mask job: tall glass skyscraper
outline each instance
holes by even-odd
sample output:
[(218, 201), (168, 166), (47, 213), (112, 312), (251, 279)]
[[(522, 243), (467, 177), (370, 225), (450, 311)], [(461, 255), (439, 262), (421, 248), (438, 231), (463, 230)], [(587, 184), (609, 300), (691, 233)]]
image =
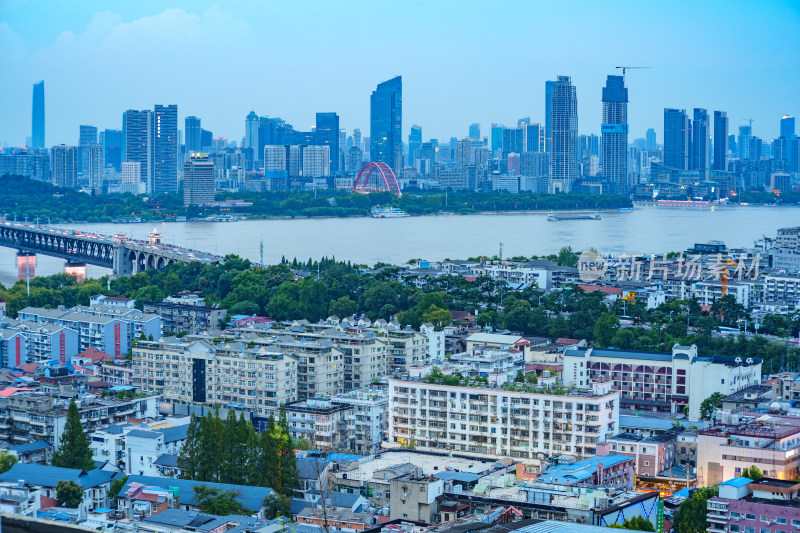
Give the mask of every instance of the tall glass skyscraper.
[(321, 113), (316, 113), (315, 144), (323, 146), (329, 146), (329, 153), (330, 173), (334, 173), (339, 169), (340, 151), (340, 139), (339, 116), (334, 112), (323, 112)]
[(153, 193), (170, 193), (178, 191), (178, 132), (177, 123), (178, 109), (177, 105), (155, 105), (153, 115), (154, 124), (153, 128), (154, 140), (153, 147), (154, 151), (153, 162)]
[(478, 123), (474, 123), (469, 126), (469, 138), (475, 140), (479, 140), (480, 138), (480, 124)]
[(657, 150), (657, 143), (656, 132), (653, 128), (649, 128), (646, 132), (646, 141), (645, 146), (647, 151), (653, 151)]
[(714, 154), (712, 170), (727, 171), (728, 134), (728, 118), (726, 112), (718, 111), (714, 111), (714, 119), (713, 152)]
[(792, 116), (785, 115), (781, 117), (780, 126), (780, 136), (788, 140), (795, 136), (795, 118)]
[(202, 151), (202, 136), (201, 119), (194, 116), (189, 116), (185, 118), (185, 145), (187, 153), (198, 152)]
[(664, 165), (669, 168), (683, 170), (688, 169), (689, 149), (689, 127), (688, 118), (685, 110), (665, 108), (664, 113)]
[(100, 133), (100, 142), (103, 146), (104, 154), (104, 166), (110, 165), (119, 172), (121, 169), (122, 154), (124, 141), (122, 131), (107, 129)]
[(379, 84), (371, 96), (370, 103), (370, 162), (383, 162), (396, 171), (400, 170), (397, 165), (402, 165), (402, 82), (401, 75)]
[(690, 170), (699, 170), (704, 175), (709, 167), (708, 163), (709, 157), (709, 126), (708, 113), (706, 109), (699, 108), (695, 108), (693, 112), (693, 119), (691, 125), (691, 149)]
[(549, 193), (569, 193), (573, 183), (579, 176), (578, 121), (576, 88), (572, 85), (570, 76), (559, 76), (552, 90), (549, 115), (550, 129), (550, 148)]
[(546, 81), (545, 84), (545, 151), (550, 152), (551, 123), (550, 115), (551, 113), (551, 105), (552, 91), (557, 82), (555, 81)]
[(44, 87), (44, 81), (39, 81), (33, 85), (32, 123), (32, 148), (45, 148), (45, 110)]
[(750, 159), (750, 147), (752, 136), (752, 126), (739, 126), (739, 135), (737, 141), (737, 145), (739, 158), (743, 160)]
[(415, 158), (417, 150), (419, 150), (422, 144), (422, 127), (415, 124), (411, 128), (408, 143), (408, 165), (413, 167), (415, 163)]
[(628, 130), (627, 117), (628, 90), (624, 86), (624, 80), (622, 76), (609, 75), (605, 86), (602, 91), (602, 102), (603, 106), (601, 127), (602, 141), (601, 145), (602, 173), (610, 194), (628, 194), (627, 161)]
[(140, 170), (140, 179), (148, 192), (152, 192), (153, 140), (153, 112), (149, 110), (128, 110), (123, 115), (123, 139), (122, 162), (138, 162)]

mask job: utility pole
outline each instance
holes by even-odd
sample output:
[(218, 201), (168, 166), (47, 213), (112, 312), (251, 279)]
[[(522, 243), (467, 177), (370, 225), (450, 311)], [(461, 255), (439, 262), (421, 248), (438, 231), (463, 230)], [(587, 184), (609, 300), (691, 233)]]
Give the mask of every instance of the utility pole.
[(264, 263), (264, 251), (263, 234), (260, 241), (260, 262), (262, 266)]

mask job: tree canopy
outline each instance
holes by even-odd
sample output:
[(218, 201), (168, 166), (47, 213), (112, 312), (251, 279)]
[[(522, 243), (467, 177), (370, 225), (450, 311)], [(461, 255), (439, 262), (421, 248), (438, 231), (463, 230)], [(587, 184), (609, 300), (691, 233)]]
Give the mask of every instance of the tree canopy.
[(51, 463), (55, 466), (67, 468), (76, 468), (88, 471), (95, 468), (92, 451), (89, 446), (89, 441), (82, 426), (79, 412), (73, 397), (68, 406), (64, 428), (58, 448), (53, 454)]

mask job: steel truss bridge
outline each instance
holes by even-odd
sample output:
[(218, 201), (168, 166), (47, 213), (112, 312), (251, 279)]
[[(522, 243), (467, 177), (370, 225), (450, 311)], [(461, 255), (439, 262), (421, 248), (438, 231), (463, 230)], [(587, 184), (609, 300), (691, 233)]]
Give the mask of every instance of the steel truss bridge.
[(26, 224), (1, 221), (0, 226), (0, 246), (12, 248), (24, 253), (45, 255), (60, 258), (72, 263), (84, 263), (112, 269), (115, 275), (130, 275), (152, 269), (160, 269), (172, 263), (198, 261), (204, 263), (217, 263), (223, 260), (220, 256), (163, 244), (159, 234), (154, 231), (147, 242), (131, 240), (121, 233), (111, 237), (104, 235)]

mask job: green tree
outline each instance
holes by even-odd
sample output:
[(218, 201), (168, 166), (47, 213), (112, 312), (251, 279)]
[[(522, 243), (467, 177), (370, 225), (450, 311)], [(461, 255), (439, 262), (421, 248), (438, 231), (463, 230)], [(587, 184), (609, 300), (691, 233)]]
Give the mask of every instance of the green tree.
[(108, 493), (108, 498), (112, 507), (117, 508), (118, 501), (117, 501), (119, 493), (126, 483), (128, 479), (128, 475), (122, 477), (118, 477), (113, 480), (109, 488)]
[(525, 380), (525, 375), (523, 371), (522, 370), (518, 370), (514, 379), (514, 382), (519, 383), (523, 383)]
[(216, 488), (210, 488), (204, 485), (195, 485), (193, 490), (199, 509), (206, 513), (223, 516), (234, 514), (248, 515), (250, 511), (244, 508), (240, 502), (235, 499), (240, 495), (234, 491), (226, 491)]
[(751, 465), (751, 466), (743, 470), (740, 477), (748, 478), (754, 481), (761, 479), (764, 477), (762, 470), (755, 465)]
[(700, 406), (700, 420), (709, 420), (712, 418), (714, 409), (720, 407), (722, 403), (722, 399), (726, 396), (721, 393), (715, 392), (704, 400), (702, 402)]
[(597, 320), (593, 329), (593, 335), (596, 343), (602, 347), (608, 347), (612, 345), (615, 335), (620, 327), (619, 319), (615, 314), (609, 313), (603, 313)]
[(675, 515), (673, 521), (673, 528), (678, 533), (705, 533), (709, 525), (707, 518), (707, 502), (710, 497), (716, 495), (717, 491), (716, 487), (693, 490), (691, 497), (682, 503)]
[(182, 472), (182, 478), (192, 480), (196, 479), (199, 465), (201, 461), (199, 441), (200, 441), (200, 424), (195, 414), (192, 413), (190, 419), (185, 440), (178, 456), (178, 465)]
[(559, 266), (563, 266), (576, 267), (578, 262), (579, 254), (573, 250), (570, 246), (566, 246), (561, 248), (558, 253), (556, 260)]
[(0, 473), (5, 472), (12, 468), (14, 464), (18, 463), (18, 457), (15, 455), (5, 450), (0, 451)]
[(82, 426), (78, 409), (73, 397), (68, 406), (64, 428), (58, 448), (53, 454), (52, 459), (52, 465), (67, 468), (75, 468), (87, 471), (94, 469), (95, 465), (92, 452), (89, 446), (89, 442)]
[(273, 520), (279, 516), (282, 516), (284, 511), (280, 497), (277, 493), (273, 491), (265, 498), (264, 503), (265, 511), (265, 515), (267, 519)]
[(304, 437), (302, 437), (296, 441), (296, 447), (297, 449), (307, 451), (312, 449), (313, 447), (311, 442), (308, 438)]
[(643, 531), (654, 532), (655, 528), (652, 522), (641, 516), (637, 515), (624, 520), (623, 524), (613, 524), (607, 527), (623, 529)]
[(68, 481), (60, 480), (56, 486), (56, 494), (59, 504), (68, 508), (78, 508), (83, 500), (84, 494), (84, 490), (82, 486), (72, 481)]
[(358, 305), (348, 296), (343, 296), (331, 302), (328, 310), (329, 316), (336, 316), (340, 318), (348, 317), (354, 315), (358, 310)]
[(452, 321), (452, 315), (449, 310), (440, 308), (433, 303), (421, 316), (423, 323), (430, 323), (434, 325), (436, 330), (438, 331), (442, 330), (442, 328), (450, 325)]

